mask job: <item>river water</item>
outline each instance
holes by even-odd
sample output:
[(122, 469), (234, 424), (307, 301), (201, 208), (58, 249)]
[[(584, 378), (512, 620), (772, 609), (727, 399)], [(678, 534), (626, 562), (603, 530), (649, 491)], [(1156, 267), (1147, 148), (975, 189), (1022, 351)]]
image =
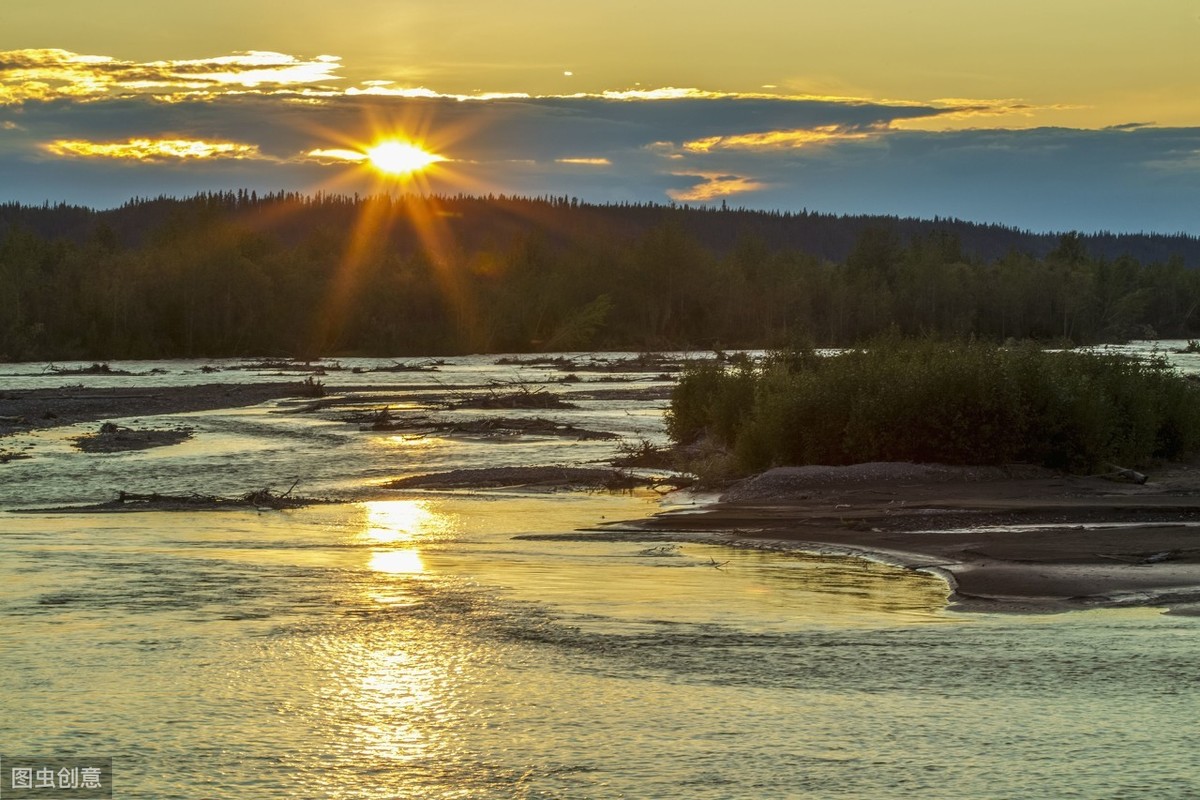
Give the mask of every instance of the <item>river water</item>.
[[(532, 492), (384, 492), (374, 487), (392, 478), (462, 467), (598, 463), (614, 456), (617, 444), (538, 437), (407, 436), (372, 432), (320, 415), (287, 413), (296, 403), (166, 416), (143, 423), (190, 425), (197, 435), (182, 445), (100, 456), (74, 451), (68, 437), (95, 430), (95, 422), (19, 438), (33, 457), (0, 465), (0, 755), (112, 756), (118, 798), (1199, 798), (1200, 620), (1136, 608), (1035, 616), (960, 614), (945, 610), (946, 586), (931, 576), (858, 560), (649, 542), (550, 541), (516, 535), (565, 532), (706, 501), (687, 495)], [(326, 373), (327, 389), (371, 383), (395, 410), (498, 380), (551, 385), (580, 407), (562, 412), (444, 412), (461, 415), (547, 416), (638, 440), (662, 441), (663, 402), (611, 391), (665, 386), (657, 374), (580, 372), (581, 383), (552, 385), (563, 373), (546, 367), (496, 365), (494, 357), (469, 357), (421, 373)], [(117, 490), (235, 494), (268, 485), (283, 491), (298, 477), (302, 494), (359, 492), (370, 500), (296, 510), (113, 514), (12, 513), (10, 509), (110, 499)], [(294, 379), (265, 370), (230, 370), (234, 362), (111, 363), (145, 375), (45, 376), (40, 365), (0, 366), (0, 386), (119, 386)], [(365, 368), (390, 362), (347, 360), (342, 365)]]

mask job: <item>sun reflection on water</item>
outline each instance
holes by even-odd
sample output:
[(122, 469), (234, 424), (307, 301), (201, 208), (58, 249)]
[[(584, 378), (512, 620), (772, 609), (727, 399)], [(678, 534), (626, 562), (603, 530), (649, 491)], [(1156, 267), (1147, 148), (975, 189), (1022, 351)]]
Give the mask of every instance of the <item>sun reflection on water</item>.
[[(446, 748), (439, 735), (439, 725), (445, 713), (445, 699), (439, 692), (447, 677), (427, 664), (437, 660), (427, 648), (434, 643), (419, 635), (414, 642), (386, 641), (371, 637), (341, 641), (335, 670), (328, 678), (332, 684), (326, 691), (330, 701), (319, 708), (321, 722), (339, 732), (341, 769), (329, 770), (327, 760), (318, 780), (320, 797), (416, 796), (409, 792), (374, 794), (371, 789), (381, 790), (390, 783), (393, 791), (399, 788), (394, 783), (407, 767), (411, 776), (421, 775), (424, 761), (437, 758), (436, 753)], [(357, 789), (353, 794), (345, 791), (350, 785)]]
[(372, 553), (368, 566), (372, 571), (400, 575), (415, 575), (423, 573), (425, 569), (419, 550), (413, 549), (383, 550), (378, 550)]
[[(383, 613), (376, 624), (354, 629), (358, 635), (337, 640), (343, 651), (336, 671), (344, 683), (341, 698), (350, 705), (347, 734), (356, 762), (370, 765), (381, 776), (407, 774), (418, 780), (431, 763), (441, 762), (448, 744), (442, 737), (449, 700), (446, 694), (455, 692), (453, 679), (445, 667), (454, 661), (457, 638), (447, 638), (441, 628), (421, 613), (442, 578), (430, 572), (423, 550), (442, 545), (457, 532), (458, 517), (432, 501), (416, 499), (365, 502), (356, 537), (368, 553), (366, 565), (371, 574), (357, 589)], [(391, 796), (419, 796), (403, 792)]]
[(374, 574), (392, 579), (375, 582), (365, 594), (375, 603), (391, 606), (413, 605), (418, 602), (411, 590), (411, 581), (426, 579), (427, 568), (420, 546), (446, 539), (453, 526), (449, 516), (431, 509), (428, 502), (421, 500), (396, 500), (364, 502), (365, 518), (360, 537), (371, 547), (366, 566)]
[(407, 448), (417, 448), (428, 449), (445, 444), (445, 440), (438, 437), (434, 437), (426, 435), (412, 434), (403, 434), (385, 437), (381, 440), (389, 444), (400, 446)]
[(434, 539), (446, 530), (448, 522), (444, 516), (431, 511), (427, 502), (420, 500), (395, 500), (391, 501), (376, 501), (364, 503), (367, 515), (365, 536), (374, 543), (387, 544)]

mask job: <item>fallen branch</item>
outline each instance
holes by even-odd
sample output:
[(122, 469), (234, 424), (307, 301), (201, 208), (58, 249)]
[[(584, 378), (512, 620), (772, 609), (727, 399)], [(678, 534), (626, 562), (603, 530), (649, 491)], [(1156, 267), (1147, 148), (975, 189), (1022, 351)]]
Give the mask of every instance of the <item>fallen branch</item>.
[(111, 422), (106, 422), (101, 425), (97, 433), (79, 436), (72, 439), (74, 446), (81, 451), (89, 453), (112, 453), (146, 449), (177, 444), (192, 438), (194, 430), (184, 427), (173, 429), (134, 429), (117, 425)]
[(491, 387), (483, 394), (459, 394), (459, 399), (446, 403), (445, 407), (450, 410), (461, 409), (555, 409), (576, 408), (574, 404), (562, 400), (560, 395), (550, 392), (544, 386), (532, 387), (521, 384), (505, 384)]
[(402, 478), (383, 485), (388, 489), (491, 489), (536, 488), (544, 490), (567, 489), (611, 491), (627, 491), (640, 487), (661, 486), (674, 479), (645, 477), (617, 470), (594, 468), (566, 467), (495, 467), (491, 468), (465, 469)]
[(1110, 480), (1119, 480), (1133, 482), (1143, 486), (1148, 480), (1148, 475), (1136, 471), (1132, 469), (1126, 468), (1111, 464), (1106, 465), (1112, 472), (1103, 474), (1098, 476)]
[(525, 435), (561, 437), (583, 441), (599, 441), (619, 438), (618, 434), (581, 428), (569, 423), (560, 423), (540, 417), (530, 419), (508, 418), (490, 418), (462, 421), (435, 420), (427, 416), (394, 417), (387, 408), (368, 414), (354, 414), (343, 417), (345, 421), (359, 421), (361, 430), (415, 432), (421, 435), (440, 434), (482, 436), (510, 436)]
[(299, 482), (298, 478), (284, 494), (277, 494), (267, 487), (232, 497), (194, 493), (183, 495), (174, 495), (120, 491), (114, 500), (94, 504), (30, 509), (16, 509), (17, 513), (71, 513), (165, 511), (212, 511), (246, 509), (252, 508), (259, 511), (295, 509), (307, 506), (345, 502), (339, 499), (292, 496), (292, 491)]

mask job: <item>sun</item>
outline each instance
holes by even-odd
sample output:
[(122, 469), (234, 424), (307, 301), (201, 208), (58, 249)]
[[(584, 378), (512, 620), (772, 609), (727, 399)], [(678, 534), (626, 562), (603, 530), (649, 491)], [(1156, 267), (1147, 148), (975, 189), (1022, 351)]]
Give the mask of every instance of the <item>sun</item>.
[(387, 175), (400, 176), (407, 175), (424, 170), (434, 163), (447, 160), (444, 157), (424, 150), (413, 143), (399, 140), (390, 140), (381, 142), (366, 151), (367, 161), (378, 171)]

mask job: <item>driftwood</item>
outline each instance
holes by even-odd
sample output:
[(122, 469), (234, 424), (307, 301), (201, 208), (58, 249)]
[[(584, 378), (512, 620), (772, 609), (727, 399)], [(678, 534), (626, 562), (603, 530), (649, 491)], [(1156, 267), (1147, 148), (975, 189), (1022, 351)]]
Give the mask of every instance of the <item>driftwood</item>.
[(183, 495), (174, 495), (120, 491), (115, 499), (106, 502), (86, 505), (17, 510), (24, 513), (37, 512), (72, 513), (162, 511), (213, 511), (243, 509), (253, 509), (261, 511), (293, 509), (313, 505), (343, 502), (337, 499), (295, 496), (291, 493), (299, 482), (297, 479), (287, 491), (280, 494), (273, 492), (269, 487), (251, 491), (244, 494), (232, 497), (194, 493)]
[(612, 460), (612, 465), (620, 467), (638, 467), (654, 469), (675, 469), (680, 459), (677, 453), (673, 448), (657, 446), (645, 439), (641, 439), (637, 442), (623, 442), (618, 446), (621, 455)]
[(305, 380), (298, 383), (297, 395), (303, 397), (317, 398), (324, 397), (326, 393), (324, 382), (315, 379), (311, 374)]
[(370, 368), (356, 367), (352, 368), (352, 372), (356, 374), (375, 372), (420, 372), (437, 371), (440, 367), (445, 365), (445, 360), (429, 360), (417, 363), (399, 362), (395, 361), (389, 366), (379, 366)]
[(690, 479), (679, 477), (659, 478), (643, 476), (612, 469), (569, 467), (492, 467), (494, 468), (460, 469), (447, 472), (407, 477), (385, 484), (384, 489), (517, 489), (566, 490), (573, 489), (607, 491), (627, 491), (640, 487), (656, 489), (663, 487), (680, 488), (690, 484)]
[(32, 456), (22, 451), (0, 449), (0, 464), (8, 463), (12, 461), (28, 459)]
[(664, 375), (667, 371), (678, 372), (684, 368), (685, 362), (655, 353), (644, 353), (632, 358), (598, 358), (583, 360), (575, 360), (560, 356), (503, 357), (495, 361), (496, 365), (513, 366), (536, 366), (553, 368), (565, 372), (645, 372), (656, 371)]
[(551, 366), (565, 370), (574, 370), (578, 368), (579, 362), (560, 356), (555, 357), (541, 356), (534, 356), (526, 357), (516, 356), (514, 357), (502, 357), (496, 360), (494, 364), (505, 366)]
[(123, 370), (115, 370), (111, 368), (109, 364), (96, 362), (87, 367), (71, 368), (66, 368), (58, 367), (52, 364), (48, 365), (46, 371), (52, 372), (56, 374), (87, 375), (132, 375), (133, 373)]
[(487, 436), (510, 436), (521, 435), (552, 436), (587, 441), (617, 440), (618, 434), (581, 428), (571, 424), (557, 422), (540, 417), (529, 419), (501, 417), (459, 421), (438, 420), (424, 415), (399, 417), (392, 414), (389, 406), (372, 412), (356, 412), (342, 417), (343, 421), (360, 423), (360, 430), (411, 432), (418, 435), (439, 434)]
[(193, 430), (185, 427), (172, 429), (134, 429), (117, 425), (111, 422), (106, 422), (101, 425), (97, 433), (74, 437), (72, 441), (76, 448), (86, 453), (110, 453), (146, 449), (177, 444), (192, 438)]
[(330, 407), (334, 401), (327, 399), (314, 400), (315, 401), (288, 408), (275, 409), (267, 413), (276, 414), (303, 414), (310, 413)]
[(534, 387), (518, 384), (492, 386), (483, 394), (463, 394), (456, 400), (450, 401), (445, 404), (446, 409), (557, 409), (576, 408), (575, 404), (562, 400), (560, 395), (550, 392), (544, 386)]
[(243, 362), (227, 367), (227, 369), (260, 371), (265, 370), (270, 370), (288, 372), (306, 372), (318, 375), (333, 371), (342, 371), (346, 369), (339, 362), (323, 363), (314, 363), (310, 361), (301, 361), (288, 359), (276, 360), (267, 359), (258, 361)]
[(1141, 485), (1145, 484), (1148, 480), (1148, 475), (1131, 469), (1118, 466), (1108, 463), (1107, 467), (1113, 471), (1099, 476), (1111, 480), (1132, 482)]

